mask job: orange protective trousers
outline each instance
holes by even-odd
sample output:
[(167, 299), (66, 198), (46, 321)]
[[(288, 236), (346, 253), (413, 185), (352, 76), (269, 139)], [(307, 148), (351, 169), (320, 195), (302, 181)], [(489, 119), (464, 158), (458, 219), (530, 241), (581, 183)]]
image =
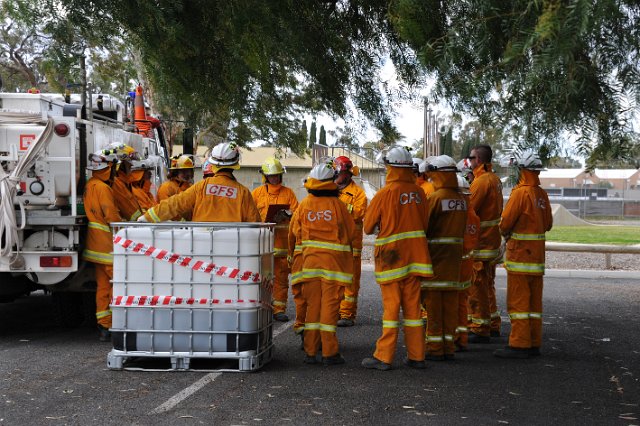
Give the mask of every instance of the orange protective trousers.
[(498, 310), (497, 303), (495, 285), (495, 278), (496, 264), (491, 265), (492, 271), (492, 281), (490, 289), (490, 295), (489, 304), (491, 322), (490, 327), (490, 332), (500, 332), (501, 328), (501, 322), (500, 311)]
[(293, 327), (294, 332), (298, 334), (304, 331), (304, 329), (306, 318), (306, 302), (302, 296), (302, 283), (292, 284), (291, 289), (295, 305), (296, 312), (295, 321)]
[(112, 299), (112, 290), (113, 266), (111, 265), (101, 264), (95, 263), (95, 276), (97, 285), (96, 296), (96, 318), (98, 324), (106, 328), (111, 328), (112, 324), (112, 314), (109, 306)]
[(424, 328), (420, 313), (420, 283), (418, 277), (408, 277), (402, 280), (380, 285), (383, 305), (383, 328), (381, 337), (376, 342), (375, 358), (389, 364), (393, 363), (399, 332), (399, 312), (402, 307), (404, 322), (404, 336), (409, 360), (424, 361), (425, 350), (424, 339)]
[(273, 313), (275, 314), (286, 311), (286, 307), (288, 298), (289, 280), (289, 267), (286, 257), (274, 257), (274, 277), (273, 300), (272, 304), (273, 308)]
[(361, 269), (361, 256), (353, 256), (353, 277), (351, 285), (345, 287), (344, 294), (344, 298), (340, 305), (340, 318), (355, 320), (357, 312), (357, 301), (360, 287)]
[(473, 269), (472, 284), (469, 290), (469, 295), (468, 302), (471, 319), (469, 323), (469, 331), (481, 336), (490, 336), (491, 316), (491, 310), (490, 302), (494, 279), (493, 272), (494, 270), (490, 262), (483, 262), (475, 261)]
[(304, 349), (306, 354), (310, 356), (315, 356), (322, 345), (322, 356), (327, 357), (336, 356), (339, 352), (339, 347), (336, 333), (339, 307), (344, 293), (344, 286), (333, 283), (329, 283), (322, 281), (311, 281), (302, 283), (302, 296), (306, 304), (306, 310), (304, 334)]
[(511, 329), (509, 341), (509, 346), (516, 348), (521, 348), (540, 347), (542, 340), (542, 308), (543, 276), (539, 275), (531, 275), (507, 273), (507, 308), (511, 322)]
[(435, 290), (429, 289), (423, 303), (426, 307), (428, 317), (427, 319), (426, 342), (426, 353), (437, 356), (445, 354), (453, 354), (455, 350), (454, 338), (456, 329), (458, 324), (458, 291), (454, 290)]
[(462, 348), (466, 348), (468, 345), (468, 289), (458, 291), (458, 322), (455, 335), (455, 343)]

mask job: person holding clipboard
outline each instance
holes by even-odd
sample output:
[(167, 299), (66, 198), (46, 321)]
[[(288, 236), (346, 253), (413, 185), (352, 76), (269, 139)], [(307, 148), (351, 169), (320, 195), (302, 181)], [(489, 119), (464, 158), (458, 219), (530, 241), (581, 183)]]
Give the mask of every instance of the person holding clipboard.
[(288, 234), (290, 218), (298, 207), (298, 201), (293, 191), (282, 184), (285, 170), (280, 161), (273, 157), (268, 157), (262, 165), (260, 172), (263, 177), (264, 184), (252, 191), (252, 195), (260, 214), (262, 221), (268, 223), (276, 223), (274, 243), (274, 285), (272, 306), (273, 310), (273, 318), (278, 321), (289, 321), (286, 311), (289, 283), (289, 268), (287, 260), (288, 248)]

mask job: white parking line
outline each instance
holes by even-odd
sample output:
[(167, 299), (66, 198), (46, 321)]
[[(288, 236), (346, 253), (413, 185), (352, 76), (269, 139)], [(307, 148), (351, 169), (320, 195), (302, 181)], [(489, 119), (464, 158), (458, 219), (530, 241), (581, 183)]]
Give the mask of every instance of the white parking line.
[[(170, 398), (165, 402), (148, 413), (148, 415), (154, 415), (166, 412), (172, 409), (208, 384), (213, 382), (224, 373), (218, 372), (214, 372), (206, 375), (188, 387), (184, 389)], [(273, 332), (273, 337), (274, 339), (283, 332), (291, 327), (294, 321), (290, 321)]]

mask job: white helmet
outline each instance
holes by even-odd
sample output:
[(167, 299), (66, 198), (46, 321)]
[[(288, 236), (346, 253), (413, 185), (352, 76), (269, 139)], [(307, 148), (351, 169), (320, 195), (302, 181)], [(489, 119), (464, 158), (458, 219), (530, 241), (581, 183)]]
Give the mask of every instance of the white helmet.
[(415, 157), (412, 158), (413, 164), (414, 173), (419, 173), (419, 167), (423, 160), (419, 158)]
[(519, 154), (507, 156), (500, 160), (500, 166), (505, 167), (516, 167), (525, 169), (542, 171), (547, 169), (543, 168), (542, 162), (539, 156), (536, 152), (531, 150), (527, 150)]
[(441, 156), (430, 157), (423, 163), (425, 171), (438, 171), (453, 172), (457, 171), (456, 164), (454, 160), (450, 157), (446, 155), (439, 155)]
[(404, 146), (395, 146), (391, 147), (387, 153), (382, 155), (381, 159), (384, 165), (388, 165), (393, 167), (406, 168), (413, 168), (413, 160), (410, 153), (409, 148)]
[(428, 165), (437, 157), (433, 156), (430, 156), (428, 157), (420, 163), (419, 168), (419, 172), (422, 173), (426, 173), (428, 170)]
[(153, 168), (153, 164), (150, 160), (144, 159), (146, 160), (134, 160), (130, 163), (132, 163), (131, 168), (132, 171), (139, 170), (145, 170)]
[(209, 157), (209, 162), (218, 167), (233, 166), (238, 165), (240, 160), (240, 153), (238, 148), (235, 143), (228, 143), (224, 142), (226, 143), (221, 143), (215, 146), (212, 150)]
[(320, 181), (331, 180), (335, 179), (335, 170), (332, 163), (321, 162), (321, 163), (315, 165), (311, 170), (309, 174), (309, 178), (312, 178)]
[(460, 190), (461, 193), (465, 194), (469, 194), (468, 190), (470, 187), (469, 183), (464, 177), (459, 174), (457, 176), (458, 186)]
[(94, 171), (106, 169), (108, 167), (112, 164), (117, 163), (118, 159), (118, 155), (114, 151), (110, 149), (105, 149), (89, 155), (88, 162), (86, 169)]

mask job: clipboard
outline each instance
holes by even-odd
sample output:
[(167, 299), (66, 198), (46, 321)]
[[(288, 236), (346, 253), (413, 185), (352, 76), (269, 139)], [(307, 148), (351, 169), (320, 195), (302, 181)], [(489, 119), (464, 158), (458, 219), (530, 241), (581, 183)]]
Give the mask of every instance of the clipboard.
[(268, 208), (265, 219), (265, 222), (270, 223), (274, 223), (275, 221), (274, 219), (278, 212), (282, 210), (288, 210), (290, 206), (289, 204), (271, 204)]

